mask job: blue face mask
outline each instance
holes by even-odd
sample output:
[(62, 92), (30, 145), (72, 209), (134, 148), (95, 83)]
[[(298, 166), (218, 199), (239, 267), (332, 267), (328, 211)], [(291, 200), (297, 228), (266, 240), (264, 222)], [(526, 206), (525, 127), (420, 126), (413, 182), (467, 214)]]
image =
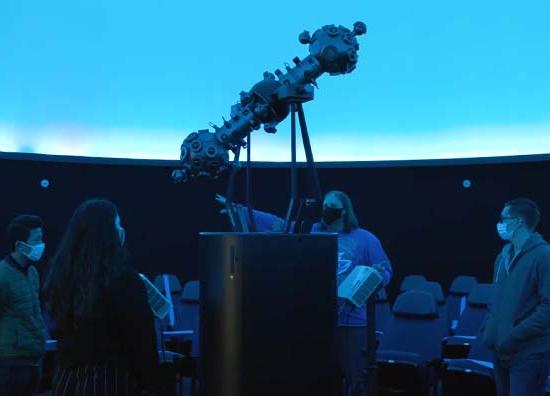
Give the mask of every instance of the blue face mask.
[(45, 243), (42, 243), (34, 245), (30, 245), (26, 243), (24, 243), (30, 250), (27, 252), (23, 252), (24, 255), (31, 261), (36, 262), (40, 260), (43, 255), (46, 246)]
[(500, 238), (505, 241), (510, 241), (513, 237), (516, 230), (510, 230), (509, 228), (509, 224), (505, 224), (505, 223), (500, 222), (498, 223), (497, 224), (497, 232)]

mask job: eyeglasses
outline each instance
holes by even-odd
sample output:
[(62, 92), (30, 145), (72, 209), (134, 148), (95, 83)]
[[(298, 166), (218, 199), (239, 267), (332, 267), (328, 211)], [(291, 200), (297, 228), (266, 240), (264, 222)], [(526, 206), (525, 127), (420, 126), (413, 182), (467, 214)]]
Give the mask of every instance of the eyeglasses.
[(500, 221), (503, 222), (507, 220), (515, 219), (518, 217), (516, 216), (500, 216)]

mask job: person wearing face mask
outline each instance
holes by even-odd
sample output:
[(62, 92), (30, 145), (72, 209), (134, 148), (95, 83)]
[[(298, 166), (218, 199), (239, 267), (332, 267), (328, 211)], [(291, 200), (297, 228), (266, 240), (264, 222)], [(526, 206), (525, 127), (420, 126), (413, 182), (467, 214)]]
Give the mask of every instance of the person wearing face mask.
[(92, 199), (82, 203), (74, 212), (59, 246), (51, 262), (51, 268), (45, 283), (44, 292), (48, 309), (56, 324), (54, 334), (58, 341), (57, 364), (52, 381), (53, 395), (89, 395), (104, 396), (112, 395), (123, 396), (153, 394), (159, 391), (159, 365), (153, 315), (148, 302), (146, 288), (136, 271), (129, 266), (124, 245), (126, 238), (117, 207), (110, 201), (103, 199)]
[(488, 314), (482, 329), (484, 344), (494, 353), (494, 374), (498, 396), (543, 396), (550, 367), (550, 246), (536, 230), (540, 217), (540, 211), (536, 203), (526, 198), (518, 198), (505, 203), (497, 227), (497, 232), (501, 239), (507, 242), (495, 262), (494, 272), (495, 294)]
[(0, 394), (7, 396), (32, 396), (37, 389), (40, 379), (40, 364), (45, 352), (46, 328), (42, 317), (39, 298), (39, 276), (34, 264), (40, 260), (45, 250), (43, 239), (42, 221), (39, 217), (30, 215), (20, 215), (12, 220), (7, 229), (7, 234), (10, 246), (12, 250), (0, 263)]
[[(384, 287), (387, 286), (392, 276), (392, 266), (378, 238), (372, 233), (360, 227), (354, 211), (351, 200), (345, 192), (333, 190), (327, 193), (324, 198), (321, 219), (312, 226), (311, 233), (330, 232), (338, 234), (338, 262), (336, 266), (338, 285), (342, 282), (357, 265), (373, 266), (383, 276)], [(339, 366), (345, 380), (344, 396), (366, 396), (365, 369), (365, 359), (361, 351), (366, 348), (366, 306), (359, 308), (339, 297), (338, 301), (337, 356)], [(284, 220), (272, 214), (254, 210), (253, 215), (257, 230), (267, 232), (279, 232), (283, 230)], [(225, 198), (217, 194), (216, 201), (225, 206)], [(243, 212), (243, 216), (248, 216), (248, 211), (242, 206), (236, 207)]]

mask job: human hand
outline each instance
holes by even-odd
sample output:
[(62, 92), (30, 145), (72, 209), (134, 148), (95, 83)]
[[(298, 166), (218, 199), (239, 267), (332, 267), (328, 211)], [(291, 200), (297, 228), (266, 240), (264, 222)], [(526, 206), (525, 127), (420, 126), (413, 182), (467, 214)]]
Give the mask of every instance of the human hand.
[(227, 214), (226, 203), (227, 203), (227, 199), (223, 196), (220, 194), (216, 194), (215, 197), (215, 201), (221, 205), (224, 208), (220, 210), (220, 214), (224, 215)]
[(379, 263), (378, 264), (374, 264), (372, 267), (384, 280), (386, 277), (386, 269), (383, 264)]
[(219, 203), (220, 205), (225, 206), (227, 201), (225, 197), (219, 194), (216, 194), (215, 197), (215, 201)]
[(499, 354), (504, 355), (511, 355), (517, 352), (518, 350), (519, 345), (518, 340), (511, 335), (510, 335), (506, 337), (496, 346), (496, 350)]
[(382, 263), (381, 265), (380, 263), (378, 264), (376, 264), (372, 265), (372, 268), (376, 270), (384, 279), (386, 272), (386, 270)]

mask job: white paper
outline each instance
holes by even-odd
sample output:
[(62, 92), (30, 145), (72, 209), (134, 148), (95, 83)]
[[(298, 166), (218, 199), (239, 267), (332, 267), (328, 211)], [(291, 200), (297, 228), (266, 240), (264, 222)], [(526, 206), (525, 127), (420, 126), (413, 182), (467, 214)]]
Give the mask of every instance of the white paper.
[(160, 291), (149, 281), (145, 275), (139, 273), (140, 278), (142, 279), (146, 287), (148, 297), (148, 301), (151, 309), (154, 315), (160, 319), (164, 319), (169, 313), (172, 308), (172, 305)]
[(382, 276), (374, 268), (366, 266), (356, 266), (340, 285), (338, 289), (338, 297), (347, 299), (358, 307), (364, 305), (366, 301), (378, 287), (382, 281)]

